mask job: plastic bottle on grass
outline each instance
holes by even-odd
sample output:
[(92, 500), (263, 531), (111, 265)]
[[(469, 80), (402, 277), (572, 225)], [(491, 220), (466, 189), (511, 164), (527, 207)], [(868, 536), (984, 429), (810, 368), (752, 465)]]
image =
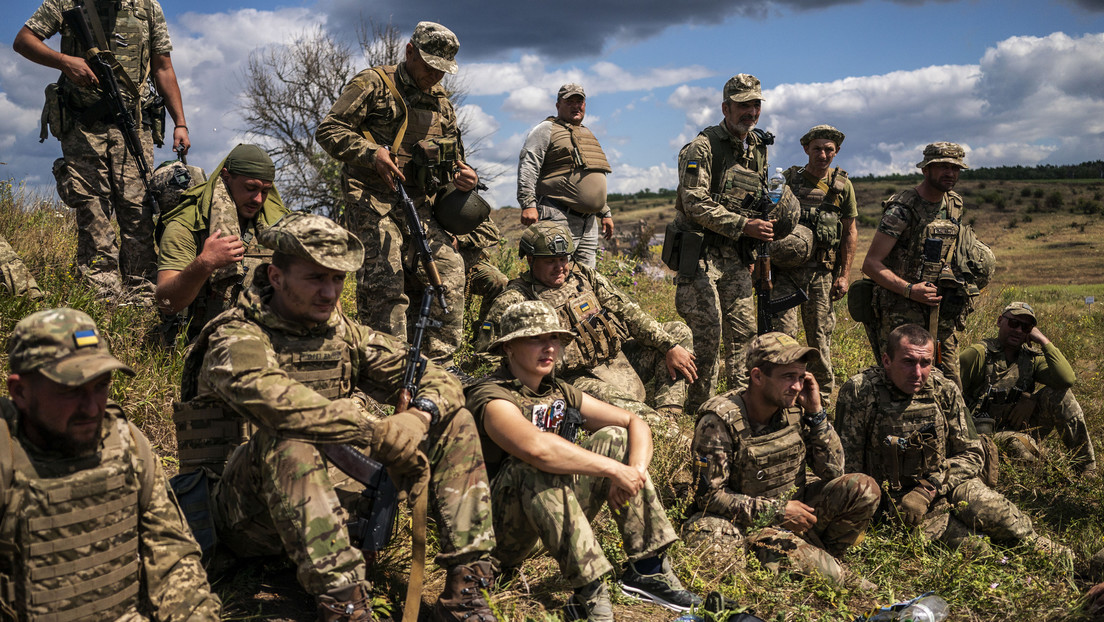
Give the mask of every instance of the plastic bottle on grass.
[(944, 599), (936, 595), (931, 595), (922, 598), (903, 610), (899, 615), (898, 622), (941, 622), (947, 619), (949, 611), (949, 605)]

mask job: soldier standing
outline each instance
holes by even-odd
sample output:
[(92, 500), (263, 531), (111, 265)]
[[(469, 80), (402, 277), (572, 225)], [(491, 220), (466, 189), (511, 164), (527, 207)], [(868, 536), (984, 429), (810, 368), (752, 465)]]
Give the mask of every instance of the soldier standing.
[[(707, 401), (699, 411), (692, 447), (697, 472), (693, 506), (696, 511), (682, 528), (687, 545), (708, 547), (711, 554), (741, 559), (745, 546), (751, 548), (763, 563), (777, 571), (786, 557), (802, 573), (818, 572), (840, 584), (849, 576), (836, 558), (862, 539), (880, 502), (881, 492), (873, 478), (861, 473), (844, 474), (844, 456), (840, 441), (821, 404), (818, 384), (806, 366), (821, 355), (813, 348), (801, 347), (792, 337), (776, 331), (755, 337), (748, 350), (749, 385), (745, 391), (730, 391)], [(748, 530), (765, 519), (767, 526), (753, 534)], [(806, 464), (814, 471), (811, 480), (806, 473)]]
[(559, 88), (556, 104), (557, 115), (548, 117), (529, 131), (519, 157), (517, 180), (517, 195), (523, 225), (531, 225), (540, 220), (552, 220), (566, 225), (577, 243), (573, 256), (576, 261), (591, 268), (595, 268), (599, 237), (611, 238), (615, 229), (610, 209), (606, 203), (607, 176), (612, 170), (600, 145), (591, 130), (582, 124), (586, 111), (586, 96), (582, 85), (568, 83)]
[(91, 318), (82, 312), (65, 308), (36, 312), (17, 323), (9, 343), (8, 398), (0, 398), (0, 496), (0, 541), (6, 543), (0, 556), (0, 576), (8, 587), (0, 595), (0, 611), (13, 620), (68, 619), (186, 621), (218, 621), (222, 604), (211, 592), (200, 559), (200, 550), (170, 492), (158, 459), (145, 436), (108, 397), (112, 374), (116, 369), (133, 376), (133, 370), (113, 357)]
[[(55, 89), (48, 89), (47, 112), (53, 133), (61, 142), (63, 157), (53, 164), (58, 193), (64, 203), (75, 211), (78, 232), (76, 270), (107, 300), (129, 291), (152, 304), (153, 281), (156, 268), (153, 208), (134, 157), (127, 150), (121, 130), (114, 123), (97, 79), (84, 57), (87, 52), (63, 23), (62, 13), (77, 6), (76, 0), (46, 0), (18, 32), (12, 49), (35, 63), (63, 71)], [(172, 48), (162, 8), (157, 0), (91, 1), (84, 4), (94, 31), (98, 33), (96, 44), (116, 58), (115, 72), (128, 78), (120, 81), (122, 95), (138, 127), (146, 163), (152, 162), (154, 141), (161, 145), (162, 137), (147, 130), (143, 120), (159, 124), (161, 111), (149, 110), (159, 94), (175, 125), (172, 137), (173, 150), (184, 156), (191, 147), (180, 94), (170, 55)], [(61, 52), (53, 51), (43, 41), (61, 31)], [(120, 232), (118, 243), (110, 221), (114, 213)], [(148, 85), (149, 78), (157, 88), (155, 93)]]
[[(1041, 453), (1037, 441), (1056, 428), (1064, 445), (1075, 453), (1071, 462), (1077, 472), (1090, 473), (1096, 470), (1095, 454), (1082, 409), (1071, 389), (1076, 379), (1074, 371), (1062, 353), (1039, 328), (1034, 310), (1025, 302), (1014, 302), (1006, 306), (997, 320), (998, 336), (964, 349), (960, 356), (964, 396), (978, 432), (992, 435), (1008, 455), (1031, 461)], [(1041, 351), (1034, 348), (1030, 344), (1038, 344)]]
[(434, 22), (419, 22), (406, 46), (403, 64), (370, 68), (359, 73), (345, 88), (317, 130), (316, 141), (341, 164), (346, 206), (345, 223), (364, 243), (366, 260), (357, 272), (357, 309), (360, 322), (407, 341), (428, 280), (411, 249), (406, 219), (397, 202), (396, 183), (401, 183), (417, 208), (446, 291), (445, 295), (450, 314), (434, 306), (434, 318), (443, 324), (428, 331), (427, 352), (432, 360), (449, 366), (462, 341), (465, 275), (463, 260), (453, 246), (453, 238), (431, 213), (450, 182), (459, 192), (473, 191), (479, 182), (476, 172), (464, 162), (464, 151), (453, 106), (440, 82), (446, 73), (456, 74), (459, 43), (454, 32)]
[(370, 417), (357, 390), (381, 402), (392, 402), (402, 382), (408, 350), (404, 342), (351, 321), (336, 307), (346, 274), (361, 265), (364, 250), (356, 236), (321, 216), (293, 212), (259, 234), (259, 242), (274, 252), (271, 261), (255, 270), (253, 282), (234, 307), (211, 322), (200, 335), (185, 365), (181, 392), (193, 410), (220, 408), (257, 426), (257, 432), (231, 455), (215, 496), (219, 533), (235, 554), (246, 557), (285, 554), (296, 564), (299, 582), (316, 599), (322, 620), (371, 620), (370, 595), (362, 552), (352, 544), (345, 526), (346, 513), (338, 499), (320, 444), (347, 443), (362, 448), (397, 478), (410, 477), (429, 457), (431, 509), (440, 532), (438, 563), (448, 569), (447, 584), (434, 609), (434, 620), (495, 620), (480, 592), (494, 579), (489, 554), (495, 543), (489, 505), (490, 494), (475, 424), (464, 407), (461, 384), (437, 364), (427, 364), (420, 389), (407, 410), (382, 419)]

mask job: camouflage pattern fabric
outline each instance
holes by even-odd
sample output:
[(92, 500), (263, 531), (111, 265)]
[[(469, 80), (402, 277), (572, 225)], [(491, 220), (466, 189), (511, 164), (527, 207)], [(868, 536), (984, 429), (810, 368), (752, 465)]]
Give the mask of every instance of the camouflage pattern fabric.
[(467, 295), (482, 297), (478, 318), (486, 317), (495, 298), (505, 290), (509, 280), (490, 260), (489, 249), (497, 247), (502, 235), (492, 218), (488, 218), (470, 233), (456, 237), (459, 252), (463, 260), (467, 277)]
[(0, 287), (6, 289), (8, 294), (15, 296), (26, 296), (32, 300), (41, 300), (45, 295), (39, 288), (36, 281), (9, 243), (0, 235)]
[[(580, 587), (613, 571), (592, 529), (591, 522), (608, 499), (609, 479), (577, 475), (560, 475), (543, 472), (517, 459), (509, 459), (492, 483), (495, 532), (499, 536), (495, 556), (504, 568), (517, 567), (542, 544), (557, 562), (564, 581), (573, 588)], [(649, 476), (643, 489), (622, 508), (611, 508), (611, 513), (621, 535), (624, 552), (630, 561), (638, 561), (656, 555), (677, 539)], [(625, 428), (607, 427), (592, 434), (580, 446), (597, 454), (624, 462), (628, 457), (628, 437)]]
[(781, 298), (794, 293), (799, 289), (806, 290), (808, 301), (783, 313), (779, 320), (778, 330), (796, 338), (799, 328), (804, 327), (806, 344), (820, 350), (825, 366), (810, 366), (810, 370), (817, 379), (823, 399), (827, 405), (836, 385), (831, 360), (831, 349), (832, 335), (836, 325), (836, 316), (831, 293), (834, 277), (832, 271), (819, 267), (806, 267), (785, 271), (779, 270), (774, 273), (772, 298)]
[(1006, 454), (1029, 460), (1043, 453), (1037, 441), (1045, 437), (1055, 429), (1064, 445), (1073, 452), (1071, 463), (1078, 469), (1093, 469), (1096, 465), (1094, 446), (1088, 432), (1083, 410), (1070, 389), (1058, 390), (1043, 385), (1035, 393), (1036, 406), (1027, 422), (1027, 433), (1018, 431), (996, 431), (992, 436)]

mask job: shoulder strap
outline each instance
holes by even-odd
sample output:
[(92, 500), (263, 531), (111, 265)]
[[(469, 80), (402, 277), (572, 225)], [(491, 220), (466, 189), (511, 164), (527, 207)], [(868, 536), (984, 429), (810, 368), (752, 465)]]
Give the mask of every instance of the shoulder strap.
[[(375, 73), (377, 73), (403, 111), (403, 120), (397, 133), (393, 145), (391, 146), (392, 152), (397, 151), (403, 140), (407, 127), (409, 116), (407, 109), (406, 103), (394, 82), (387, 74), (383, 67), (376, 66), (372, 68)], [(375, 142), (373, 138), (369, 132), (364, 131), (365, 137), (371, 141)]]
[[(128, 74), (124, 71), (115, 58), (105, 34), (98, 12), (94, 7), (83, 4), (78, 5), (86, 15), (98, 50), (87, 50), (86, 54), (95, 54), (99, 51), (109, 55), (111, 68), (130, 95), (136, 99), (136, 103), (140, 106), (140, 95), (139, 90)], [(146, 76), (142, 75), (141, 79), (143, 82)], [(142, 72), (145, 73), (145, 67)]]
[(120, 432), (128, 434), (130, 446), (134, 448), (134, 455), (137, 460), (142, 478), (140, 482), (139, 499), (139, 506), (142, 511), (147, 510), (156, 483), (157, 463), (158, 458), (154, 454), (147, 438), (133, 425), (127, 420), (119, 407), (114, 405), (122, 423)]

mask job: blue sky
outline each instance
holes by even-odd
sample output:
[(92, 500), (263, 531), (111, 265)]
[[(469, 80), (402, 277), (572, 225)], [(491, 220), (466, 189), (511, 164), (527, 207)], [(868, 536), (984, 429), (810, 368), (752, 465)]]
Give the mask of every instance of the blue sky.
[[(454, 3), (383, 0), (332, 0), (279, 4), (234, 0), (226, 2), (164, 0), (174, 44), (173, 58), (181, 84), (194, 146), (190, 161), (209, 170), (236, 143), (247, 139), (237, 108), (237, 82), (249, 52), (267, 45), (281, 45), (314, 26), (351, 39), (351, 25), (364, 16), (392, 22), (407, 34), (419, 19), (439, 20), (461, 38), (460, 77), (471, 91), (464, 110), (469, 142), (481, 137), (473, 161), (481, 171), (495, 175), (489, 198), (497, 205), (514, 205), (516, 156), (527, 130), (554, 110), (555, 91), (562, 82), (579, 81), (588, 91), (587, 120), (611, 157), (610, 189), (625, 192), (676, 185), (674, 166), (679, 147), (720, 117), (720, 89), (734, 73), (752, 73), (763, 81), (766, 100), (759, 125), (779, 135), (771, 166), (805, 163), (797, 139), (813, 124), (829, 122), (848, 134), (836, 163), (856, 175), (913, 171), (924, 143), (952, 139), (966, 145), (972, 165), (1069, 163), (1104, 157), (1104, 4), (1101, 0), (940, 2), (936, 1), (786, 0), (767, 2), (713, 0), (531, 3), (512, 0)], [(11, 52), (10, 40), (39, 3), (27, 0), (6, 0), (0, 12), (9, 27), (0, 50), (0, 162), (0, 178), (24, 179), (34, 188), (49, 188), (51, 161), (61, 153), (56, 140), (37, 143), (42, 87), (55, 78), (54, 71), (36, 67)], [(155, 160), (172, 157), (163, 149)]]

